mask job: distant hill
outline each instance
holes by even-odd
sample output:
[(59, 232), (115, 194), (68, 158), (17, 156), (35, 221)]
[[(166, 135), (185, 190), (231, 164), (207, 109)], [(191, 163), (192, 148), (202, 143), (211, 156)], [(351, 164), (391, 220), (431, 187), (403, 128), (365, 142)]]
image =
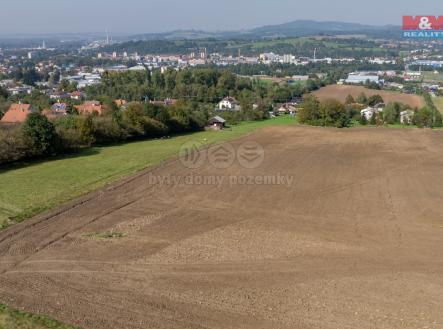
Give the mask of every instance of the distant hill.
[(322, 34), (330, 35), (345, 34), (358, 34), (379, 35), (386, 33), (392, 34), (392, 29), (400, 31), (400, 27), (388, 26), (373, 26), (354, 23), (336, 22), (321, 22), (309, 20), (299, 20), (291, 22), (277, 25), (272, 25), (256, 28), (250, 31), (251, 34), (255, 36), (270, 37), (287, 37), (308, 36)]
[(376, 26), (342, 22), (321, 22), (309, 20), (299, 20), (282, 24), (265, 26), (242, 31), (231, 31), (209, 32), (194, 30), (179, 30), (170, 32), (135, 35), (130, 37), (133, 40), (173, 40), (218, 39), (228, 39), (236, 38), (240, 39), (255, 38), (276, 38), (295, 37), (319, 35), (339, 35), (362, 34), (374, 37), (379, 37), (396, 38), (400, 36), (400, 27), (391, 25), (381, 26)]
[[(389, 25), (383, 26), (375, 26), (352, 23), (340, 22), (323, 22), (308, 20), (297, 20), (291, 22), (275, 25), (270, 25), (239, 31), (218, 31), (214, 32), (198, 30), (180, 30), (158, 33), (143, 33), (139, 34), (117, 33), (112, 33), (112, 39), (117, 42), (136, 41), (150, 41), (167, 40), (171, 41), (184, 40), (194, 40), (211, 39), (216, 40), (241, 39), (269, 39), (324, 35), (347, 35), (362, 34), (372, 37), (399, 38), (401, 34), (401, 27)], [(37, 34), (2, 34), (0, 30), (0, 46), (11, 45), (33, 45), (36, 43), (41, 43), (44, 39), (47, 43), (70, 42), (89, 41), (106, 38), (105, 33), (59, 33)]]

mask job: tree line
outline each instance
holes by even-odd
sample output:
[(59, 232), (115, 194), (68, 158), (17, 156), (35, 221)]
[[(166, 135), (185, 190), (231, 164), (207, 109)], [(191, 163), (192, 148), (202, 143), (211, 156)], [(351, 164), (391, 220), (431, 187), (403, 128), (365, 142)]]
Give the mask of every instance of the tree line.
[[(442, 127), (443, 123), (442, 116), (435, 106), (429, 94), (424, 94), (426, 105), (420, 108), (412, 108), (408, 105), (397, 102), (392, 102), (383, 107), (381, 111), (375, 111), (373, 115), (368, 119), (360, 111), (367, 107), (373, 107), (379, 104), (384, 104), (383, 98), (377, 94), (368, 97), (363, 92), (356, 99), (351, 95), (346, 96), (345, 103), (334, 100), (326, 100), (322, 102), (319, 99), (312, 95), (307, 96), (298, 114), (300, 123), (317, 126), (333, 127), (342, 128), (357, 124), (364, 125), (393, 125), (398, 124), (413, 125), (422, 128)], [(409, 118), (402, 123), (401, 120), (401, 113), (405, 111), (409, 111)]]
[(23, 124), (11, 126), (2, 126), (0, 130), (0, 165), (26, 159), (37, 158), (59, 155), (96, 145), (104, 145), (132, 140), (161, 137), (191, 131), (195, 131), (203, 129), (207, 121), (209, 113), (206, 108), (194, 107), (189, 103), (179, 103), (170, 107), (132, 102), (128, 104), (127, 108), (123, 111), (114, 104), (107, 105), (105, 114), (100, 116), (94, 114), (85, 116), (75, 115), (67, 115), (50, 120), (39, 112), (31, 113)]

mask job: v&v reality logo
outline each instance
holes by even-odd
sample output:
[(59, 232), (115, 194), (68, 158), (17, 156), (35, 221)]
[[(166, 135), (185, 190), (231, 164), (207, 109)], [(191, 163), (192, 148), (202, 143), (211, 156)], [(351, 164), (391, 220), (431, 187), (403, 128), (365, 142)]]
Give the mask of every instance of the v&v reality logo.
[(402, 33), (404, 38), (421, 38), (428, 39), (443, 38), (443, 16), (403, 16), (403, 29)]

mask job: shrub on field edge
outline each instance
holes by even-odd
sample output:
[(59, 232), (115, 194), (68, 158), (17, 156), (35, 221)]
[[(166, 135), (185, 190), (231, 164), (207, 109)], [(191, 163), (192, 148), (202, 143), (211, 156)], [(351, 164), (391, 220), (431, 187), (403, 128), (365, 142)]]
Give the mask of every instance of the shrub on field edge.
[(31, 155), (36, 156), (53, 154), (55, 152), (57, 140), (57, 136), (55, 128), (53, 124), (44, 116), (39, 113), (30, 113), (22, 126), (22, 131), (24, 140), (26, 144)]

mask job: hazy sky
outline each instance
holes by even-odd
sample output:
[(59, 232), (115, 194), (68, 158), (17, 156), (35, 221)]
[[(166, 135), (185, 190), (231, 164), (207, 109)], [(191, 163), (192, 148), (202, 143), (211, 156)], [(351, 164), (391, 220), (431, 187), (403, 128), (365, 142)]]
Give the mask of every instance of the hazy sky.
[(282, 23), (299, 19), (305, 19), (356, 22), (377, 25), (390, 24), (401, 25), (401, 15), (443, 15), (443, 0), (429, 0), (425, 1), (409, 0), (302, 0), (220, 0), (216, 1), (206, 0), (0, 0), (0, 35), (16, 33), (93, 32), (102, 32), (107, 27), (113, 33), (141, 33), (169, 31), (177, 29), (229, 30), (245, 29), (265, 25)]

